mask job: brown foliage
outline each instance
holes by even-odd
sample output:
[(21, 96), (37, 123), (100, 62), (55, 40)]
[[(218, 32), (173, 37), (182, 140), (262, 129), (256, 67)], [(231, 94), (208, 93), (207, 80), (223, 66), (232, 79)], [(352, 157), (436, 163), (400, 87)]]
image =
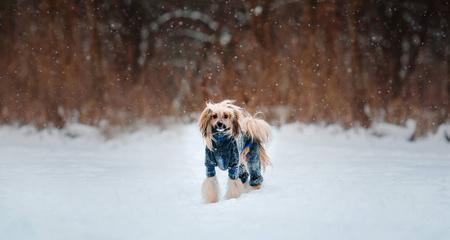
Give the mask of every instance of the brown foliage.
[(414, 138), (422, 135), (449, 120), (450, 65), (449, 34), (449, 7), (446, 1), (325, 1), (259, 0), (218, 2), (212, 1), (81, 1), (69, 0), (17, 1), (9, 0), (0, 5), (0, 121), (4, 123), (14, 122), (35, 124), (43, 128), (49, 124), (59, 127), (72, 120), (90, 124), (99, 124), (102, 119), (112, 124), (128, 124), (138, 119), (156, 120), (163, 116), (179, 116), (202, 109), (204, 100), (234, 99), (252, 110), (263, 110), (273, 122), (292, 121), (338, 123), (348, 127), (355, 125), (369, 126), (372, 120), (381, 120), (401, 124), (411, 117), (419, 122)]

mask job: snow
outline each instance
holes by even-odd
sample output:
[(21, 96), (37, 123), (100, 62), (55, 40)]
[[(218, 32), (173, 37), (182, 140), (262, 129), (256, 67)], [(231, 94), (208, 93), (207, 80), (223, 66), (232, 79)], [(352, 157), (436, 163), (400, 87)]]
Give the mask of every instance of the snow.
[(256, 16), (262, 15), (261, 14), (263, 10), (263, 7), (259, 5), (255, 7), (253, 11), (255, 15)]
[[(354, 129), (347, 131), (335, 126), (290, 124), (276, 130), (268, 151), (274, 165), (265, 172), (265, 184), (261, 190), (246, 193), (240, 198), (207, 205), (201, 203), (200, 186), (204, 177), (203, 148), (199, 133), (194, 125), (176, 125), (166, 129), (147, 127), (106, 140), (93, 128), (81, 125), (73, 125), (63, 130), (47, 130), (38, 132), (30, 127), (0, 127), (0, 237), (4, 239), (245, 239), (450, 239), (450, 148), (443, 138), (444, 127), (435, 135), (414, 143), (406, 141), (412, 130), (408, 127), (404, 128), (380, 124), (369, 130)], [(224, 190), (226, 174), (220, 171), (219, 180)]]

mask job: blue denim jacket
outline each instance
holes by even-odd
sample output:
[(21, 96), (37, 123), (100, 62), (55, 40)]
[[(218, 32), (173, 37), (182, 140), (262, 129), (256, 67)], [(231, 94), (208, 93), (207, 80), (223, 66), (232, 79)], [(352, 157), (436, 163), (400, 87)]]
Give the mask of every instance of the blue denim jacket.
[[(250, 185), (253, 186), (260, 184), (263, 180), (261, 173), (261, 167), (259, 159), (259, 144), (251, 140), (251, 138), (241, 134), (236, 141), (233, 137), (217, 132), (213, 134), (214, 139), (213, 144), (213, 149), (211, 150), (206, 147), (205, 150), (205, 159), (206, 173), (207, 177), (212, 177), (216, 175), (215, 168), (216, 166), (223, 170), (228, 170), (228, 175), (230, 179), (236, 179), (239, 177), (244, 184), (246, 182), (250, 171)], [(248, 171), (242, 163), (239, 167), (239, 156), (246, 147), (250, 148), (246, 156), (247, 158), (247, 163)]]
[(205, 159), (206, 173), (208, 177), (215, 176), (215, 167), (218, 166), (222, 170), (228, 170), (228, 174), (231, 179), (236, 179), (238, 175), (239, 153), (235, 139), (233, 137), (224, 135), (220, 133), (215, 133), (213, 136), (215, 141), (213, 141), (213, 150), (206, 148), (205, 151), (206, 155)]

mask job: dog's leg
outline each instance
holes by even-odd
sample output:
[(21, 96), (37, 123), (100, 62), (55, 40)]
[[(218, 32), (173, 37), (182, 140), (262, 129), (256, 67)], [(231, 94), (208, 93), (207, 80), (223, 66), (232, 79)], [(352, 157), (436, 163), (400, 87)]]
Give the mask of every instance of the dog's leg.
[(225, 196), (227, 198), (225, 199), (239, 198), (242, 192), (243, 192), (244, 188), (243, 184), (239, 177), (239, 153), (237, 147), (236, 141), (234, 141), (234, 143), (232, 147), (229, 152), (231, 154), (225, 157), (231, 161), (229, 161), (228, 172), (227, 192)]
[(254, 142), (251, 146), (249, 152), (247, 156), (248, 160), (247, 164), (250, 175), (249, 185), (255, 189), (260, 189), (263, 181), (263, 177), (261, 174), (261, 165), (259, 153), (259, 148), (258, 144)]
[(219, 198), (219, 191), (218, 182), (216, 176), (212, 176), (214, 177), (209, 177), (205, 179), (202, 185), (202, 193), (203, 199), (205, 203), (213, 203), (218, 202)]
[(234, 180), (232, 179), (228, 179), (227, 188), (226, 199), (239, 198), (241, 194), (244, 190), (244, 186), (239, 178)]
[(238, 173), (239, 178), (244, 185), (247, 181), (249, 176), (249, 173), (248, 173), (245, 165), (243, 164), (242, 163), (239, 167), (239, 175)]

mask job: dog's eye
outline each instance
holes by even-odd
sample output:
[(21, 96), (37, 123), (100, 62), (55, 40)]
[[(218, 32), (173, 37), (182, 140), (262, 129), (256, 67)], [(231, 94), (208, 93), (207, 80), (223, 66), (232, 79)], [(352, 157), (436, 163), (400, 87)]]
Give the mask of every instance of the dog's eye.
[(212, 117), (212, 118), (217, 119), (218, 115), (217, 117), (217, 114), (213, 114)]
[(229, 117), (228, 114), (224, 114), (224, 119), (227, 119)]

